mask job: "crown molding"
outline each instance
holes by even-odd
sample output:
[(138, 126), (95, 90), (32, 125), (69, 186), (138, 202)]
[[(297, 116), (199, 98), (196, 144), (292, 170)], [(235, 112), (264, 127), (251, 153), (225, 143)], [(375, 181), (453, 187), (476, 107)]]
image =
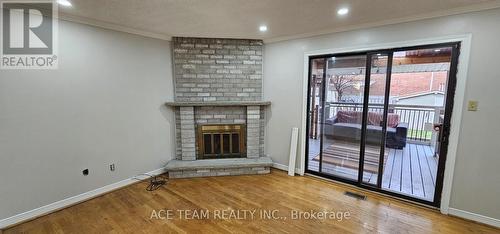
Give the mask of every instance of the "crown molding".
[(150, 32), (148, 31), (125, 26), (107, 22), (96, 20), (85, 17), (77, 16), (59, 12), (58, 15), (59, 20), (62, 20), (77, 23), (88, 25), (101, 28), (122, 32), (138, 35), (150, 38), (158, 39), (162, 40), (171, 41), (172, 36), (166, 34)]
[[(306, 38), (323, 35), (369, 28), (395, 24), (422, 20), (461, 14), (481, 11), (500, 8), (500, 2), (496, 1), (494, 2), (489, 2), (476, 4), (469, 6), (454, 8), (442, 11), (421, 14), (412, 16), (366, 23), (343, 27), (334, 27), (322, 30), (288, 36), (274, 37), (262, 40), (266, 43), (272, 43), (296, 39)], [(138, 29), (117, 24), (92, 19), (85, 17), (77, 16), (59, 12), (59, 19), (71, 22), (79, 23), (93, 26), (111, 30), (129, 33), (146, 37), (169, 41), (172, 41), (172, 36), (167, 34), (151, 32), (146, 30)]]
[(470, 6), (449, 9), (447, 10), (428, 13), (421, 14), (408, 17), (399, 18), (366, 23), (343, 27), (337, 27), (311, 32), (289, 36), (275, 37), (267, 39), (264, 39), (264, 43), (268, 44), (278, 42), (290, 40), (306, 38), (330, 34), (342, 32), (352, 31), (362, 29), (377, 27), (396, 24), (416, 21), (428, 19), (462, 14), (481, 11), (489, 10), (493, 9), (500, 8), (500, 2), (490, 2), (477, 4)]

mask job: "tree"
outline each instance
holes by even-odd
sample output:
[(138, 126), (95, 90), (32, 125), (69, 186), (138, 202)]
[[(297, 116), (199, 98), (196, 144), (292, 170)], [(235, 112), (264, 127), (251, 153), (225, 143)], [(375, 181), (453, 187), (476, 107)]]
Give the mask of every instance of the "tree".
[(356, 83), (355, 76), (356, 75), (332, 75), (330, 82), (334, 89), (337, 93), (337, 101), (341, 101), (344, 93), (347, 89), (354, 87), (355, 83)]

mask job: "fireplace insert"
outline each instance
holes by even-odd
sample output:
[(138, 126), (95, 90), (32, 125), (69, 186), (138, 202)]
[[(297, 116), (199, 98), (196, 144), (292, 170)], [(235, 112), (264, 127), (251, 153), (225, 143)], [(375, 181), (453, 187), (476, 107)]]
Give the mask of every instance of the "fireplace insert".
[(208, 125), (197, 125), (198, 133), (197, 139), (198, 149), (197, 159), (207, 159), (230, 158), (241, 158), (246, 157), (245, 134), (245, 124), (212, 124)]

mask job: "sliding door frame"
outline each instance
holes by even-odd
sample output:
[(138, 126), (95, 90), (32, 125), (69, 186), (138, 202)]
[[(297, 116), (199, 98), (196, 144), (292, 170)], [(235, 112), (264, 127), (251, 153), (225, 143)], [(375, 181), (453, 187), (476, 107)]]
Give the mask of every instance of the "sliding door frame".
[[(307, 103), (306, 108), (309, 108), (310, 102), (310, 94), (311, 60), (324, 58), (325, 64), (323, 69), (322, 94), (322, 102), (321, 127), (323, 128), (324, 122), (324, 114), (326, 79), (327, 59), (331, 57), (341, 57), (361, 55), (366, 55), (365, 86), (363, 104), (362, 135), (361, 136), (358, 175), (358, 180), (352, 180), (329, 174), (322, 173), (323, 129), (321, 131), (320, 156), (319, 168), (317, 172), (308, 169), (308, 161), (309, 143), (308, 138), (303, 139), (305, 142), (305, 149), (303, 152), (304, 169), (306, 173), (354, 185), (366, 189), (382, 193), (399, 198), (438, 208), (441, 204), (441, 198), (445, 176), (445, 169), (449, 143), (449, 139), (451, 124), (451, 119), (453, 111), (458, 72), (458, 62), (462, 41), (458, 40), (457, 41), (402, 47), (387, 49), (377, 49), (362, 51), (324, 54), (308, 56), (309, 68), (307, 78)], [(369, 101), (368, 102), (370, 80), (371, 76), (371, 61), (374, 54), (380, 53), (388, 55), (388, 59), (386, 75), (386, 84), (384, 110), (383, 128), (386, 134), (386, 123), (388, 114), (390, 85), (392, 72), (392, 61), (394, 52), (411, 50), (441, 48), (443, 47), (452, 47), (451, 64), (449, 74), (447, 78), (447, 90), (445, 102), (445, 118), (443, 124), (443, 130), (441, 141), (441, 150), (438, 165), (436, 184), (433, 201), (429, 201), (414, 197), (382, 189), (382, 180), (384, 167), (385, 133), (380, 142), (382, 142), (378, 168), (378, 176), (376, 185), (363, 183), (366, 127)], [(305, 117), (307, 123), (309, 123), (309, 113)], [(307, 134), (309, 131), (309, 124), (305, 125)]]
[(390, 97), (390, 90), (392, 73), (393, 57), (394, 52), (389, 52), (387, 55), (388, 57), (386, 73), (386, 82), (384, 98), (383, 117), (383, 129), (382, 127), (383, 132), (381, 142), (380, 154), (379, 159), (377, 182), (377, 187), (380, 188), (382, 187), (382, 177), (384, 169), (384, 165), (386, 145), (387, 123), (389, 105)]

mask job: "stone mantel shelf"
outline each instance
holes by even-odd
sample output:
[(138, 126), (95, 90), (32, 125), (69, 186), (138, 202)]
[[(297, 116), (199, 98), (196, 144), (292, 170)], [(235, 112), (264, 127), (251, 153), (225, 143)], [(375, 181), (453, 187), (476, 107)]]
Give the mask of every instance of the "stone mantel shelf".
[(271, 105), (271, 101), (237, 101), (239, 102), (231, 101), (227, 101), (207, 102), (191, 102), (183, 101), (181, 102), (167, 102), (166, 105), (169, 106), (175, 107), (190, 106), (267, 106)]

